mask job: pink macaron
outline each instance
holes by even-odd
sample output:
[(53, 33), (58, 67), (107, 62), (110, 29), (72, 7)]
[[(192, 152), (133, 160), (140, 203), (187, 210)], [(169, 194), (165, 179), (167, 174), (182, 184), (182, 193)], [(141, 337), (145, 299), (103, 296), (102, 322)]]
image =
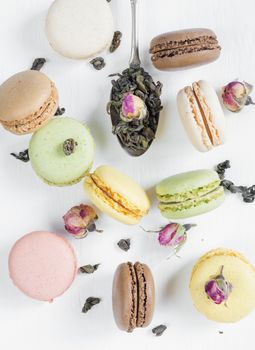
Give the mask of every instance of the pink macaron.
[(67, 240), (51, 232), (37, 231), (28, 234), (19, 239), (12, 248), (9, 255), (9, 274), (15, 286), (19, 288), (26, 295), (34, 299), (42, 301), (51, 301), (65, 292), (71, 285), (77, 273), (77, 260), (73, 249)]

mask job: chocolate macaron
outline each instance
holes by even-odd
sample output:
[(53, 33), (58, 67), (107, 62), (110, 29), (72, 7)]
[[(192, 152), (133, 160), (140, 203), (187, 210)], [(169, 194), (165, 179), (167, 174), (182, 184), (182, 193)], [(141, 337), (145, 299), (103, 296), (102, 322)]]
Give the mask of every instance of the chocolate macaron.
[(218, 42), (216, 34), (211, 29), (204, 29), (189, 29), (165, 33), (158, 36), (151, 40), (150, 51), (152, 55), (152, 62), (155, 67), (160, 70), (171, 70), (196, 66), (209, 63), (215, 60), (220, 56), (221, 48)]
[(131, 333), (136, 327), (145, 327), (149, 325), (153, 316), (155, 300), (155, 290), (153, 276), (148, 266), (144, 264), (137, 262), (133, 264), (129, 262), (120, 264), (116, 270), (113, 283), (112, 298), (113, 312), (116, 324), (120, 329)]

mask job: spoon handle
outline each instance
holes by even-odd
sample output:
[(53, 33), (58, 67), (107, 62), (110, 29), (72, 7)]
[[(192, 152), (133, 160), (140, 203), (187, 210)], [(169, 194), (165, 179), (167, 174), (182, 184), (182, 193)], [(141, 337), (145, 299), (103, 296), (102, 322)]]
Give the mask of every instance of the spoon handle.
[(139, 68), (141, 64), (140, 58), (139, 55), (139, 44), (138, 25), (138, 1), (140, 0), (130, 0), (131, 4), (132, 14), (132, 31), (131, 50), (131, 55), (129, 64), (131, 68)]

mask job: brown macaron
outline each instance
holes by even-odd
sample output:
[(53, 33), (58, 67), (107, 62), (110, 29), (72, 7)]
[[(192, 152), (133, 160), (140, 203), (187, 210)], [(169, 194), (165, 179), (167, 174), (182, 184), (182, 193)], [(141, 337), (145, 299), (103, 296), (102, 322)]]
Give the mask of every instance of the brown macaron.
[(120, 329), (131, 333), (136, 327), (145, 327), (149, 325), (153, 316), (155, 300), (155, 290), (153, 276), (148, 266), (144, 264), (137, 262), (134, 265), (129, 262), (120, 264), (116, 270), (113, 283), (112, 298), (113, 312), (116, 324)]
[(218, 42), (216, 34), (211, 29), (187, 29), (185, 30), (175, 31), (162, 34), (152, 39), (150, 47), (150, 52), (152, 55), (152, 62), (155, 67), (160, 70), (171, 70), (196, 66), (209, 63), (215, 60), (220, 56), (221, 48)]
[(0, 121), (5, 129), (15, 134), (21, 135), (31, 133), (38, 129), (52, 118), (56, 112), (58, 107), (58, 92), (53, 82), (44, 74), (35, 70), (29, 70), (27, 71), (20, 72), (7, 79), (0, 87)]

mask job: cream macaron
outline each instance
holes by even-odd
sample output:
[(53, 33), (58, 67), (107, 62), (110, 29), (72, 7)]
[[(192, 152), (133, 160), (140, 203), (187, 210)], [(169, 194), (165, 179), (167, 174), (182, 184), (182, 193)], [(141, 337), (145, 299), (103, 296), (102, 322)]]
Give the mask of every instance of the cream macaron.
[(92, 173), (85, 177), (84, 188), (85, 192), (89, 198), (99, 209), (113, 218), (125, 224), (132, 225), (138, 224), (142, 217), (148, 213), (150, 206), (150, 201), (145, 191), (141, 187), (141, 186), (128, 176), (124, 174), (112, 167), (104, 165), (99, 167)]
[(187, 86), (178, 93), (177, 98), (177, 103), (180, 116), (184, 127), (191, 142), (198, 151), (206, 152), (224, 143), (226, 138), (226, 123), (224, 114), (220, 102), (214, 89), (207, 81), (202, 80), (193, 83), (192, 86)]
[(49, 42), (53, 49), (65, 57), (76, 59), (86, 59), (98, 54), (109, 46), (112, 40), (114, 32), (113, 16), (109, 3), (105, 0), (55, 0), (49, 9), (46, 20), (46, 34)]
[(15, 134), (21, 135), (24, 134), (32, 133), (50, 120), (56, 113), (58, 106), (58, 93), (54, 83), (44, 74), (35, 70), (27, 70), (13, 75), (0, 86), (0, 121), (5, 129)]
[(203, 314), (209, 319), (219, 322), (236, 322), (248, 315), (255, 308), (255, 268), (240, 254), (234, 251), (227, 249), (220, 248), (211, 251), (202, 256), (195, 265), (192, 272), (190, 282), (190, 291), (193, 303), (197, 310)]

